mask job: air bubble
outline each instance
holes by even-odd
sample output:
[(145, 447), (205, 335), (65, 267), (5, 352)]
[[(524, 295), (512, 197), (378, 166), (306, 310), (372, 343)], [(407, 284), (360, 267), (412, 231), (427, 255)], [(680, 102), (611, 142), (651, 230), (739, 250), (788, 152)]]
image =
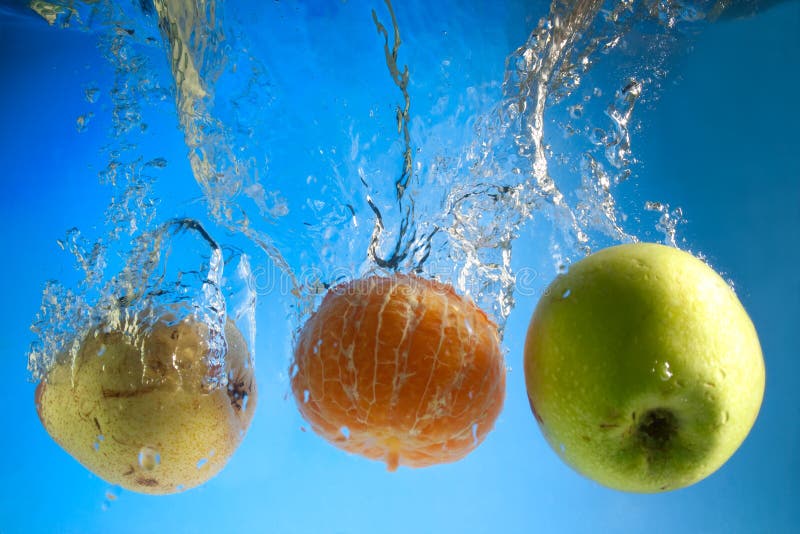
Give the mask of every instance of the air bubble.
[(141, 448), (138, 455), (138, 462), (140, 467), (146, 471), (150, 471), (154, 469), (159, 465), (161, 460), (159, 452), (153, 448), (148, 446), (146, 446)]
[(668, 381), (673, 376), (673, 372), (670, 370), (670, 366), (668, 362), (664, 362), (658, 366), (658, 372), (659, 376), (662, 381)]
[(591, 132), (589, 136), (589, 141), (594, 144), (598, 146), (606, 144), (606, 132), (600, 128), (594, 128)]

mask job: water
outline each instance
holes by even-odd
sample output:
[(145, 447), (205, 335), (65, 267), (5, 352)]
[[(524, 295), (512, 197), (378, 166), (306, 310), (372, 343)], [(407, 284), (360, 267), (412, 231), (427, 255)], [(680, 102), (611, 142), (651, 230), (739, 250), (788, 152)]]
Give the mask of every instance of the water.
[[(314, 308), (325, 289), (341, 281), (374, 273), (415, 272), (449, 281), (487, 310), (502, 329), (512, 309), (517, 281), (512, 266), (512, 245), (526, 226), (538, 218), (549, 225), (549, 251), (556, 271), (601, 245), (637, 240), (643, 224), (626, 224), (630, 213), (659, 212), (657, 227), (674, 246), (681, 211), (648, 199), (619, 207), (615, 191), (636, 172), (631, 137), (636, 128), (635, 108), (657, 99), (671, 56), (687, 49), (711, 4), (556, 1), (501, 66), (472, 79), (457, 62), (470, 53), (469, 43), (443, 34), (441, 45), (424, 47), (403, 41), (407, 32), (419, 39), (432, 29), (410, 16), (406, 28), (391, 2), (375, 7), (356, 2), (316, 12), (274, 6), (258, 11), (230, 12), (211, 0), (195, 3), (163, 0), (133, 4), (37, 2), (35, 9), (51, 25), (91, 32), (114, 72), (111, 87), (101, 88), (90, 82), (84, 92), (91, 105), (103, 91), (110, 97), (111, 128), (100, 183), (111, 185), (112, 195), (103, 220), (105, 235), (95, 240), (84, 238), (76, 227), (59, 243), (72, 254), (84, 275), (75, 288), (58, 282), (48, 284), (34, 328), (40, 335), (29, 356), (34, 379), (39, 379), (56, 354), (69, 352), (68, 343), (91, 325), (130, 306), (141, 310), (171, 299), (185, 301), (211, 325), (221, 341), (226, 309), (218, 287), (224, 272), (220, 248), (199, 221), (159, 222), (159, 171), (168, 165), (164, 156), (145, 157), (138, 144), (148, 133), (147, 109), (172, 103), (210, 224), (248, 240), (243, 262), (252, 256), (289, 290), (296, 328)], [(289, 44), (316, 58), (316, 75), (288, 62), (264, 63), (282, 50), (276, 38), (264, 44), (244, 26), (248, 16), (306, 20), (310, 31)], [(359, 12), (368, 13), (378, 37), (371, 63), (344, 65), (328, 60), (323, 52), (339, 52), (317, 25), (352, 26)], [(197, 232), (211, 243), (213, 252), (167, 278), (157, 273), (161, 243), (171, 225)], [(290, 121), (294, 106), (313, 106), (312, 124), (286, 128), (286, 139), (270, 140)], [(281, 77), (291, 68), (300, 69), (299, 87), (281, 85)], [(77, 117), (78, 131), (90, 128), (91, 111)], [(185, 273), (209, 273), (185, 287)], [(376, 95), (358, 100), (359, 93), (374, 88)], [(210, 370), (224, 352), (209, 355)], [(256, 331), (251, 310), (247, 330)], [(340, 43), (341, 53), (353, 53), (346, 43)], [(143, 274), (145, 290), (134, 290)], [(253, 286), (253, 276), (238, 283)], [(225, 380), (209, 375), (211, 385)], [(452, 6), (442, 6), (443, 20)]]
[[(382, 98), (364, 117), (344, 99), (352, 94), (349, 85), (320, 83), (301, 88), (304, 103), (294, 103), (280, 80), (282, 64), (265, 64), (259, 50), (276, 42), (261, 43), (244, 31), (243, 21), (214, 1), (159, 0), (130, 5), (104, 2), (75, 6), (40, 1), (33, 7), (50, 25), (96, 33), (99, 49), (114, 71), (108, 92), (112, 106), (107, 166), (98, 175), (114, 191), (104, 216), (105, 234), (93, 241), (74, 228), (58, 244), (73, 256), (83, 276), (74, 287), (58, 282), (48, 282), (33, 328), (38, 335), (28, 358), (34, 380), (43, 380), (54, 362), (75, 360), (80, 340), (98, 323), (140, 336), (165, 313), (197, 316), (210, 327), (205, 385), (210, 390), (228, 385), (224, 370), (227, 299), (244, 291), (246, 306), (235, 318), (256, 333), (254, 277), (249, 270), (250, 254), (273, 269), (292, 297), (285, 301), (297, 329), (328, 288), (341, 281), (375, 273), (414, 272), (447, 280), (489, 312), (502, 331), (513, 306), (516, 280), (512, 265), (512, 245), (529, 222), (541, 218), (551, 226), (550, 251), (556, 271), (602, 244), (637, 240), (637, 228), (626, 229), (627, 212), (616, 205), (615, 190), (632, 176), (634, 111), (646, 94), (656, 97), (672, 49), (688, 46), (690, 31), (683, 28), (701, 20), (709, 5), (588, 0), (556, 0), (493, 77), (465, 87), (449, 86), (453, 62), (466, 53), (465, 43), (457, 43), (446, 57), (437, 48), (406, 54), (405, 31), (391, 2), (368, 9), (385, 68), (354, 65), (351, 77), (367, 77)], [(147, 108), (170, 100), (186, 145), (191, 173), (201, 190), (207, 223), (188, 218), (159, 222), (158, 170), (168, 166), (167, 158), (144, 156), (137, 142), (148, 135)], [(281, 115), (296, 104), (318, 107), (312, 128), (346, 132), (346, 138), (319, 135), (285, 175), (281, 156), (268, 141)], [(204, 225), (247, 238), (246, 250), (228, 258)], [(338, 25), (369, 6), (356, 3), (320, 11), (315, 22)], [(657, 225), (675, 246), (675, 227), (667, 207), (649, 200), (644, 207), (662, 214)], [(313, 54), (327, 45), (324, 34), (308, 33), (301, 45)], [(336, 76), (342, 68), (319, 55), (317, 68)], [(649, 60), (632, 64), (620, 59), (630, 46)], [(307, 128), (289, 131), (288, 144), (304, 144)], [(76, 130), (85, 132), (93, 111), (77, 117)], [(99, 90), (92, 82), (84, 93), (92, 105)], [(614, 61), (614, 68), (592, 72), (601, 60)], [(412, 84), (412, 68), (421, 71), (420, 84)], [(225, 276), (239, 262), (238, 279)], [(433, 76), (421, 69), (439, 62)], [(453, 137), (458, 141), (441, 146), (440, 139)], [(456, 110), (446, 100), (459, 98)], [(413, 19), (408, 32), (417, 34)]]
[(138, 458), (139, 466), (148, 471), (151, 471), (157, 468), (160, 463), (160, 455), (158, 451), (151, 447), (145, 446), (140, 451)]
[[(416, 6), (376, 2), (286, 3), (225, 4), (214, 2), (63, 2), (37, 2), (38, 15), (23, 14), (19, 4), (7, 8), (11, 16), (30, 16), (29, 24), (50, 24), (52, 32), (74, 32), (94, 39), (108, 76), (86, 72), (80, 84), (85, 104), (69, 126), (95, 140), (104, 165), (87, 173), (87, 182), (104, 201), (86, 226), (53, 228), (53, 236), (77, 270), (44, 275), (41, 310), (33, 320), (35, 339), (29, 355), (30, 373), (38, 380), (55, 359), (76, 350), (72, 342), (92, 324), (181, 302), (181, 313), (198, 314), (220, 333), (227, 315), (235, 319), (256, 349), (256, 299), (278, 301), (288, 318), (287, 341), (333, 283), (373, 273), (414, 271), (450, 282), (476, 300), (504, 328), (518, 298), (537, 294), (554, 274), (592, 250), (614, 243), (648, 239), (683, 247), (684, 210), (675, 201), (643, 196), (637, 186), (642, 170), (637, 147), (642, 141), (641, 117), (657, 107), (674, 65), (691, 52), (692, 41), (726, 10), (711, 2), (574, 2)], [(186, 160), (165, 153), (154, 135), (179, 128)], [(213, 375), (224, 352), (224, 337), (209, 355), (208, 387), (221, 387), (226, 378)], [(288, 370), (287, 354), (259, 350), (259, 359)], [(533, 245), (537, 262), (520, 265), (518, 257)], [(260, 317), (259, 332), (281, 332)], [(268, 380), (286, 388), (286, 376)]]

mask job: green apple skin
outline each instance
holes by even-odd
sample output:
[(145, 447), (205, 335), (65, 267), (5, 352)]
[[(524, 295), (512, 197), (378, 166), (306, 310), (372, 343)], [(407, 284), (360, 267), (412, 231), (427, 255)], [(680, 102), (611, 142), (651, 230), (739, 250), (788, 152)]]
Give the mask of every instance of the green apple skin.
[(650, 493), (682, 488), (702, 480), (723, 465), (745, 439), (757, 417), (765, 388), (765, 367), (757, 334), (749, 317), (730, 286), (706, 264), (684, 251), (656, 244), (638, 243), (607, 248), (574, 263), (566, 274), (558, 276), (538, 303), (528, 330), (524, 352), (525, 379), (531, 408), (548, 442), (567, 464), (586, 476), (606, 486), (623, 491)]

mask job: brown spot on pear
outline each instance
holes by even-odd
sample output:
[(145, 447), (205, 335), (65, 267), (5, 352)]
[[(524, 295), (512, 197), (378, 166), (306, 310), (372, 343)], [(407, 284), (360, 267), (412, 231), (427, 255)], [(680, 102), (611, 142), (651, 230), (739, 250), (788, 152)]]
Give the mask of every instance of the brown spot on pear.
[(141, 493), (168, 494), (195, 487), (209, 480), (222, 469), (240, 444), (250, 424), (256, 406), (257, 392), (253, 368), (245, 340), (236, 326), (229, 320), (224, 328), (228, 347), (224, 363), (230, 386), (211, 390), (203, 384), (207, 371), (208, 329), (205, 324), (191, 317), (174, 324), (166, 317), (151, 327), (120, 330), (101, 325), (85, 336), (74, 358), (61, 357), (36, 389), (35, 400), (38, 414), (45, 428), (55, 441), (89, 470), (108, 482)]

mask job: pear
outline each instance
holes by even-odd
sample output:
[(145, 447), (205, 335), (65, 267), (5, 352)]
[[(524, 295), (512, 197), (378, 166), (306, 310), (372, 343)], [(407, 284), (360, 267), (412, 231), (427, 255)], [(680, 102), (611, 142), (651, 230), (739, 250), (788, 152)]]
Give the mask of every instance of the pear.
[(228, 321), (225, 328), (227, 347), (224, 371), (228, 378), (227, 387), (210, 388), (207, 384), (209, 342), (207, 325), (191, 316), (176, 322), (168, 315), (147, 328), (135, 321), (113, 328), (101, 324), (83, 338), (73, 358), (61, 358), (53, 365), (36, 389), (36, 406), (40, 419), (50, 436), (65, 450), (96, 475), (108, 482), (136, 492), (151, 494), (175, 493), (203, 484), (220, 471), (240, 444), (250, 424), (256, 406), (257, 392), (253, 369), (245, 340), (233, 322)]
[(584, 475), (608, 487), (631, 492), (658, 492), (684, 487), (702, 480), (723, 465), (742, 443), (756, 420), (764, 393), (766, 371), (756, 330), (732, 288), (705, 263), (678, 249), (655, 244), (639, 243), (606, 248), (577, 262), (553, 282), (539, 302), (531, 320), (525, 344), (524, 367), (530, 405), (548, 442), (567, 463)]

